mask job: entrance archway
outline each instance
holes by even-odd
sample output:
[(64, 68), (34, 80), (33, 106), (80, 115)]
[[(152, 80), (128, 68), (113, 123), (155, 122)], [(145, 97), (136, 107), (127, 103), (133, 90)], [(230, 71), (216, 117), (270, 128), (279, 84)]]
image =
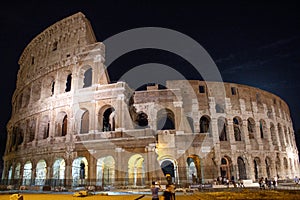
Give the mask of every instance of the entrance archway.
[(99, 158), (97, 161), (97, 180), (96, 185), (105, 186), (114, 184), (115, 174), (115, 161), (113, 157), (111, 156), (107, 156), (105, 157)]
[(254, 161), (254, 174), (255, 180), (258, 180), (260, 176), (260, 159), (257, 157), (255, 157), (253, 163)]
[(172, 179), (172, 183), (173, 183), (176, 181), (174, 180), (179, 181), (178, 178), (178, 174), (176, 170), (177, 170), (176, 167), (177, 167), (173, 160), (167, 159), (166, 159), (162, 161), (161, 160), (160, 165), (164, 175), (165, 178), (167, 175), (171, 177)]
[(140, 154), (136, 154), (132, 156), (131, 156), (128, 162), (128, 172), (129, 184), (136, 186), (139, 186), (144, 185), (145, 173), (144, 159)]
[(8, 172), (8, 184), (11, 184), (12, 174), (13, 169), (12, 165), (11, 165)]
[(193, 183), (193, 184), (201, 182), (201, 173), (200, 158), (196, 155), (192, 155), (187, 158), (187, 178), (189, 183)]
[(238, 157), (237, 162), (238, 165), (239, 179), (247, 179), (246, 167), (245, 164), (244, 160), (240, 157)]
[(104, 111), (102, 119), (103, 119), (102, 122), (103, 126), (102, 130), (103, 132), (110, 131), (115, 131), (115, 109), (112, 107), (107, 108), (105, 111)]
[(23, 179), (22, 184), (25, 185), (30, 185), (31, 181), (32, 173), (32, 163), (29, 161), (27, 161), (24, 166), (23, 175)]
[(221, 176), (226, 178), (229, 179), (231, 178), (231, 174), (232, 162), (230, 158), (226, 156), (222, 158), (221, 161), (220, 171)]
[(88, 176), (88, 162), (86, 158), (84, 157), (77, 157), (73, 162), (72, 167), (73, 186), (84, 185), (86, 180)]
[(37, 164), (36, 168), (36, 172), (35, 185), (43, 185), (45, 184), (47, 169), (46, 170), (47, 165), (45, 161), (46, 160), (40, 160)]
[(171, 110), (167, 109), (161, 109), (157, 114), (157, 130), (174, 130), (175, 128), (175, 118), (174, 114)]
[(64, 185), (65, 173), (65, 160), (61, 158), (57, 159), (56, 159), (53, 165), (53, 179), (54, 183), (52, 183), (56, 186), (60, 185)]

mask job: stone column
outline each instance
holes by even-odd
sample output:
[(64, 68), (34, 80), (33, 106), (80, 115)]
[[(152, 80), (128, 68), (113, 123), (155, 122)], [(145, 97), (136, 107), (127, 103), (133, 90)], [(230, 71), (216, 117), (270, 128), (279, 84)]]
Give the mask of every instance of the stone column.
[(263, 134), (267, 135), (267, 138), (266, 138), (270, 147), (270, 151), (273, 152), (274, 150), (274, 146), (272, 140), (270, 127), (270, 123), (267, 123), (266, 121), (266, 126), (267, 132)]
[(34, 165), (32, 164), (31, 180), (31, 184), (29, 185), (35, 185), (36, 171), (36, 165)]
[(21, 186), (23, 184), (23, 180), (24, 168), (24, 164), (21, 164), (20, 169), (20, 175), (19, 179), (17, 183), (17, 186)]
[(8, 170), (7, 171), (8, 167), (8, 163), (7, 165), (8, 162), (6, 160), (3, 166), (3, 170), (2, 179), (3, 179), (5, 184), (7, 184)]
[(145, 158), (144, 164), (145, 162), (145, 168), (146, 176), (145, 185), (151, 185), (152, 180), (151, 175), (152, 173), (151, 172), (155, 170), (151, 169), (154, 167), (153, 163), (150, 161), (152, 161), (152, 157), (155, 149), (155, 144), (153, 145), (154, 144), (150, 144), (144, 148), (146, 152), (145, 156), (144, 160)]
[[(177, 159), (178, 165), (175, 167), (178, 167), (178, 174), (177, 180), (180, 182), (175, 182), (181, 185), (186, 185), (187, 183), (187, 173), (185, 165), (186, 167), (186, 157), (184, 153), (182, 156), (181, 156)], [(201, 175), (200, 177), (198, 173), (198, 177), (201, 178)], [(181, 166), (179, 167), (177, 166)]]
[(282, 148), (281, 147), (281, 142), (279, 136), (278, 127), (276, 123), (274, 125), (274, 129), (276, 136), (277, 144), (279, 153), (280, 151), (281, 153)]
[(244, 138), (245, 148), (247, 151), (251, 150), (251, 146), (249, 138), (248, 127), (247, 128), (248, 123), (247, 119), (243, 119), (242, 122), (242, 129), (244, 130), (241, 130), (242, 134), (242, 141)]
[(69, 188), (71, 187), (73, 182), (72, 175), (72, 160), (70, 157), (66, 159), (65, 164), (65, 186)]
[(211, 130), (212, 134), (211, 132), (213, 139), (213, 144), (219, 143), (219, 136), (218, 129), (217, 118), (213, 117), (215, 118), (211, 118)]
[(94, 155), (93, 157), (91, 153), (89, 157), (90, 159), (89, 158), (88, 169), (88, 179), (89, 185), (95, 185), (96, 183), (96, 172), (97, 166), (96, 168), (97, 162), (96, 158), (94, 158)]
[(96, 108), (95, 109), (96, 105), (96, 103), (97, 102), (93, 101), (89, 104), (91, 105), (90, 108), (90, 113), (89, 117), (90, 115), (89, 126), (89, 133), (95, 133), (97, 132), (96, 123), (95, 117), (97, 114), (95, 110)]
[(251, 155), (247, 155), (246, 153), (245, 158), (246, 156), (246, 161), (244, 158), (245, 168), (246, 166), (247, 179), (255, 180), (254, 169), (254, 163), (253, 159)]
[(265, 161), (266, 160), (262, 159), (260, 165), (260, 167), (261, 173), (258, 173), (262, 176), (260, 177), (267, 177), (267, 174)]
[(52, 165), (48, 165), (47, 167), (47, 171), (45, 185), (51, 185), (52, 183), (52, 178), (53, 170)]
[[(262, 145), (264, 145), (263, 140), (261, 137), (260, 130), (260, 121), (258, 121), (257, 123), (256, 121), (255, 130), (255, 136), (254, 136), (257, 141), (259, 150), (262, 151), (264, 150), (264, 146)], [(269, 137), (268, 135), (270, 134), (264, 132), (266, 131), (264, 130), (262, 126), (263, 131), (263, 135), (266, 140), (267, 138), (265, 137)]]
[[(57, 122), (55, 111), (54, 113), (53, 110), (49, 110), (49, 119), (50, 117), (49, 121), (50, 120), (49, 124), (50, 122), (49, 133), (49, 137), (47, 138), (51, 138), (56, 136), (56, 129), (57, 123), (62, 123), (62, 120), (61, 122)], [(60, 134), (62, 133), (57, 133)]]
[(116, 147), (118, 148), (115, 148), (116, 161), (115, 162), (115, 185), (125, 185), (125, 178), (126, 174), (125, 171), (126, 165), (123, 164), (123, 159), (125, 156), (126, 152), (120, 147)]
[(235, 152), (236, 150), (236, 143), (234, 135), (233, 123), (233, 119), (227, 119), (228, 126), (227, 127), (228, 132), (227, 134), (231, 147), (232, 152)]
[(40, 121), (41, 115), (39, 115), (36, 119), (35, 134), (33, 142), (32, 140), (32, 145), (33, 147), (37, 145), (37, 141), (39, 140), (39, 135)]
[(15, 180), (14, 181), (15, 171), (15, 167), (16, 163), (15, 162), (12, 166), (12, 172), (11, 177), (10, 184), (14, 184)]

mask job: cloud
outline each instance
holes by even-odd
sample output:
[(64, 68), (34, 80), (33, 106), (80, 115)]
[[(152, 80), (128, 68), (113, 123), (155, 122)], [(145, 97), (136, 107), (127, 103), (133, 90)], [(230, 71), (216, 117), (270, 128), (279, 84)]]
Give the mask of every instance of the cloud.
[(278, 48), (284, 45), (286, 45), (300, 38), (299, 36), (293, 36), (295, 37), (285, 38), (287, 39), (282, 39), (266, 45), (264, 45), (258, 48), (261, 49), (271, 49)]
[(299, 68), (299, 63), (300, 51), (298, 47), (300, 44), (300, 36), (294, 36), (294, 37), (278, 40), (269, 44), (260, 46), (256, 48), (248, 49), (234, 54), (232, 53), (227, 56), (223, 58), (220, 58), (215, 61), (221, 69), (223, 75), (227, 75), (234, 74), (238, 73), (242, 71), (263, 71), (274, 70), (274, 68), (280, 69), (281, 68), (283, 69), (287, 67), (292, 68)]

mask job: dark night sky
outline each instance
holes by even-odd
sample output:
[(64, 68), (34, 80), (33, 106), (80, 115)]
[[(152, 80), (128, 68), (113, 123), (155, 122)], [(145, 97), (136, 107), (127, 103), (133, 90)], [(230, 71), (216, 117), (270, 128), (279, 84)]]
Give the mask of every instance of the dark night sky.
[[(15, 88), (19, 57), (26, 46), (31, 40), (49, 26), (62, 19), (79, 11), (84, 13), (91, 23), (98, 41), (102, 41), (115, 34), (133, 28), (151, 26), (169, 28), (185, 34), (199, 42), (206, 50), (218, 66), (224, 81), (250, 85), (268, 91), (277, 95), (287, 102), (290, 107), (295, 132), (300, 129), (300, 80), (299, 76), (300, 66), (300, 16), (299, 7), (292, 1), (283, 1), (279, 2), (271, 1), (221, 1), (217, 3), (188, 3), (188, 1), (166, 1), (162, 2), (146, 0), (126, 2), (113, 0), (96, 3), (88, 3), (93, 1), (75, 1), (8, 1), (5, 5), (1, 5), (0, 12), (1, 33), (0, 41), (1, 56), (0, 63), (3, 75), (1, 87), (1, 111), (0, 154), (4, 151), (6, 135), (5, 128), (11, 113), (11, 98)], [(118, 59), (110, 74), (112, 80), (117, 79), (118, 63), (124, 67), (133, 67), (137, 65), (156, 61), (170, 66), (187, 65), (183, 60), (165, 52), (157, 51), (143, 51), (130, 53)]]

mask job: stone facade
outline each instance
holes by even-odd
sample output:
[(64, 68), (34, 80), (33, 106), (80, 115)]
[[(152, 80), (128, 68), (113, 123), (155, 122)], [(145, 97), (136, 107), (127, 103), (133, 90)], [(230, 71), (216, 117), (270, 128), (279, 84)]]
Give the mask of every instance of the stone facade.
[(183, 185), (199, 182), (209, 182), (220, 176), (256, 180), (260, 177), (271, 178), (275, 176), (283, 178), (299, 176), (299, 167), (298, 152), (295, 142), (295, 137), (288, 105), (279, 97), (263, 90), (239, 84), (181, 80), (167, 81), (165, 89), (161, 89), (156, 85), (148, 85), (147, 90), (134, 91), (124, 82), (111, 83), (105, 68), (105, 49), (102, 43), (96, 41), (91, 25), (82, 13), (77, 13), (54, 24), (33, 39), (25, 49), (20, 58), (17, 86), (12, 99), (13, 112), (7, 127), (8, 136), (4, 161), (3, 180), (6, 184), (29, 185), (76, 186), (80, 185), (119, 186), (146, 186), (153, 180), (165, 181), (165, 175), (169, 173), (176, 184)]

